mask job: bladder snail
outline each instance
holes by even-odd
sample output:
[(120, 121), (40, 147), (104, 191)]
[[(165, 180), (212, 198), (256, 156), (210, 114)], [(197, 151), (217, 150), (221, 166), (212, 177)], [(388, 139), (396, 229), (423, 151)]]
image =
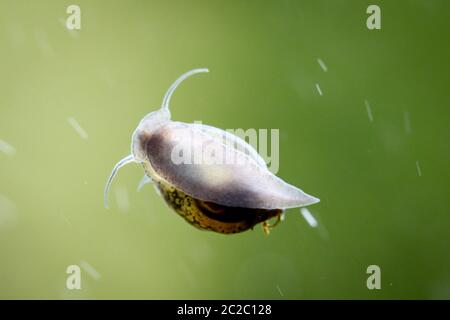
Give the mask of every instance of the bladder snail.
[[(271, 226), (267, 221), (272, 218), (277, 218), (276, 225), (279, 221), (285, 209), (305, 206), (316, 203), (320, 200), (305, 193), (296, 187), (285, 182), (269, 171), (265, 162), (251, 145), (233, 134), (211, 126), (171, 121), (169, 107), (170, 98), (179, 84), (189, 76), (199, 73), (208, 72), (208, 69), (194, 69), (180, 76), (170, 87), (164, 97), (161, 108), (147, 115), (141, 120), (132, 137), (131, 154), (118, 162), (112, 171), (105, 188), (104, 196), (105, 206), (108, 206), (108, 192), (112, 181), (119, 169), (125, 165), (133, 162), (142, 164), (146, 174), (140, 185), (153, 182), (168, 205), (189, 223), (203, 230), (209, 230), (226, 234), (236, 233), (251, 229), (258, 223), (262, 223), (264, 232), (268, 233)], [(208, 159), (208, 155), (220, 153), (225, 161), (216, 161), (219, 157), (206, 161), (180, 162), (176, 155), (189, 150), (200, 159)]]

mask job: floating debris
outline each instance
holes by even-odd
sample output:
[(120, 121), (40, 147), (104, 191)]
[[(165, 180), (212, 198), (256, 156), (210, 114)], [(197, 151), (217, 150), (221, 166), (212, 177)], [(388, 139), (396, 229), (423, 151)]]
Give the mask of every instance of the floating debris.
[(121, 211), (128, 211), (129, 209), (129, 202), (128, 193), (125, 187), (117, 187), (116, 190), (116, 199), (118, 207)]
[(0, 194), (0, 228), (6, 227), (7, 228), (12, 226), (16, 224), (17, 220), (17, 210), (15, 205), (12, 201), (2, 194)]
[(0, 139), (0, 151), (1, 151), (7, 155), (10, 156), (14, 156), (16, 153), (16, 149), (8, 143), (5, 141)]
[(318, 83), (315, 84), (315, 85), (318, 92), (320, 96), (323, 96), (323, 93)]
[(373, 117), (371, 107), (368, 101), (369, 100), (365, 100), (364, 102), (365, 104), (369, 119), (370, 122), (373, 122)]
[(62, 25), (60, 26), (66, 27), (66, 19), (62, 16), (61, 16), (57, 18), (57, 21)]
[(411, 131), (410, 115), (408, 111), (405, 111), (404, 114), (404, 120), (405, 130), (406, 134), (411, 134), (412, 130)]
[(300, 211), (304, 218), (310, 226), (314, 228), (318, 226), (318, 222), (317, 221), (311, 213), (306, 207), (304, 207), (300, 209)]
[(317, 58), (317, 61), (320, 66), (325, 73), (326, 71), (327, 73), (328, 69), (324, 62), (321, 58)]
[(26, 36), (22, 26), (18, 24), (12, 24), (9, 31), (10, 41), (12, 45), (14, 48), (18, 48), (24, 45), (26, 41)]
[(416, 161), (416, 167), (418, 176), (421, 177), (422, 175), (421, 168), (419, 164), (419, 161)]
[(317, 229), (320, 237), (324, 240), (329, 240), (329, 237), (330, 239), (329, 233), (327, 229), (322, 222), (318, 227)]
[(37, 46), (43, 55), (47, 57), (50, 57), (54, 55), (54, 51), (48, 40), (46, 33), (41, 30), (35, 31), (34, 35), (37, 45)]
[(209, 243), (201, 241), (200, 242), (193, 244), (189, 248), (185, 253), (186, 253), (188, 258), (190, 262), (190, 264), (193, 264), (199, 267), (207, 265), (210, 262), (211, 258), (215, 256), (215, 252)]
[(68, 218), (63, 214), (61, 214), (61, 216), (68, 225), (72, 227), (72, 224)]
[(178, 264), (178, 268), (179, 274), (183, 276), (187, 283), (189, 287), (194, 288), (196, 288), (198, 285), (195, 283), (197, 282), (194, 275), (192, 271), (188, 266), (185, 261), (180, 261)]
[(66, 18), (62, 17), (60, 17), (56, 20), (63, 26), (65, 30), (66, 29), (70, 36), (74, 38), (78, 38), (80, 34), (81, 33), (77, 32), (79, 30), (73, 29), (69, 29), (68, 30), (66, 22), (67, 24)]
[(276, 286), (278, 291), (283, 298), (284, 295), (279, 286), (278, 285)]
[(88, 139), (88, 135), (87, 133), (81, 126), (74, 117), (69, 117), (68, 120), (69, 123), (81, 137), (83, 139)]
[(80, 265), (86, 273), (87, 272), (94, 280), (98, 280), (101, 278), (101, 274), (91, 265), (87, 262), (87, 261), (84, 260), (80, 261)]

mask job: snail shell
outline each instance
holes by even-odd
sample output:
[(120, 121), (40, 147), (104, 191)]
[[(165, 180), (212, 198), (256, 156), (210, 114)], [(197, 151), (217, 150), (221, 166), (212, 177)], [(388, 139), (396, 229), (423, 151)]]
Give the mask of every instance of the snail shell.
[(142, 119), (132, 137), (132, 154), (118, 162), (108, 180), (105, 190), (105, 206), (107, 206), (107, 196), (110, 185), (117, 171), (127, 163), (136, 162), (142, 164), (149, 179), (143, 182), (154, 182), (167, 203), (190, 223), (201, 229), (225, 233), (234, 233), (244, 231), (261, 222), (267, 231), (267, 220), (273, 217), (280, 217), (284, 209), (305, 206), (318, 202), (318, 199), (287, 183), (268, 170), (265, 162), (251, 145), (233, 134), (217, 128), (197, 123), (192, 124), (170, 121), (169, 101), (176, 87), (188, 77), (194, 74), (208, 71), (208, 69), (195, 69), (184, 74), (174, 82), (165, 95), (161, 109), (149, 114)]

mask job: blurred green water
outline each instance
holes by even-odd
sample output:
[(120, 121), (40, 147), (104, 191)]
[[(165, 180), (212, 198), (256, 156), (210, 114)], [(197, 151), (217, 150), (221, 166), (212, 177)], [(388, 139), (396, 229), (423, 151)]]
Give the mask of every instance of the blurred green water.
[[(368, 1), (167, 1), (77, 1), (82, 13), (82, 30), (70, 32), (64, 26), (68, 1), (0, 1), (0, 86), (0, 138), (16, 148), (16, 154), (0, 154), (0, 298), (286, 298), (450, 298), (449, 132), (450, 22), (450, 1), (376, 1), (382, 12), (382, 30), (370, 31), (366, 27)], [(187, 81), (175, 94), (171, 103), (173, 119), (188, 122), (197, 120), (222, 128), (280, 128), (280, 177), (323, 200), (309, 209), (318, 218), (321, 228), (311, 229), (296, 209), (287, 212), (286, 221), (267, 237), (258, 229), (229, 237), (195, 230), (166, 207), (150, 185), (137, 194), (135, 189), (144, 171), (138, 166), (124, 168), (113, 185), (111, 210), (103, 209), (102, 196), (104, 183), (114, 163), (129, 152), (130, 136), (142, 116), (158, 107), (167, 87), (182, 73), (196, 67), (209, 67), (212, 73)], [(66, 266), (87, 261), (101, 276), (96, 280), (83, 271), (82, 290), (66, 290)], [(373, 263), (382, 267), (382, 290), (369, 291), (366, 286), (366, 268)], [(83, 140), (67, 121), (73, 116), (89, 135)], [(122, 210), (114, 200), (118, 192), (128, 194), (129, 210)], [(374, 121), (370, 122), (364, 100), (368, 100)], [(327, 64), (327, 73), (320, 68), (318, 57)], [(314, 87), (319, 83), (323, 96)]]

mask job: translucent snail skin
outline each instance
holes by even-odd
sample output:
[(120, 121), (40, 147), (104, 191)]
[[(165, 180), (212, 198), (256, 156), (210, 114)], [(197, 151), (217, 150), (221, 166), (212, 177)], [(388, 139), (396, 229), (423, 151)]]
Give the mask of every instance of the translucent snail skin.
[[(180, 83), (194, 74), (210, 72), (208, 69), (194, 69), (180, 76), (170, 87), (165, 95), (160, 109), (150, 113), (141, 120), (132, 137), (131, 154), (118, 162), (113, 169), (106, 184), (104, 195), (105, 207), (108, 207), (108, 192), (112, 181), (119, 169), (125, 165), (134, 162), (142, 164), (146, 175), (141, 182), (141, 186), (146, 183), (153, 183), (169, 206), (173, 209), (189, 223), (200, 229), (213, 231), (225, 234), (237, 233), (253, 228), (256, 224), (261, 223), (266, 233), (279, 222), (286, 209), (305, 206), (320, 202), (318, 199), (287, 183), (269, 171), (265, 162), (251, 145), (235, 135), (217, 128), (197, 123), (193, 124), (172, 121), (169, 108), (170, 98)], [(212, 150), (219, 151), (227, 159), (232, 159), (232, 161), (187, 163), (174, 161), (174, 150), (181, 149), (190, 150), (202, 159)], [(268, 219), (277, 218), (275, 225), (269, 225)]]

